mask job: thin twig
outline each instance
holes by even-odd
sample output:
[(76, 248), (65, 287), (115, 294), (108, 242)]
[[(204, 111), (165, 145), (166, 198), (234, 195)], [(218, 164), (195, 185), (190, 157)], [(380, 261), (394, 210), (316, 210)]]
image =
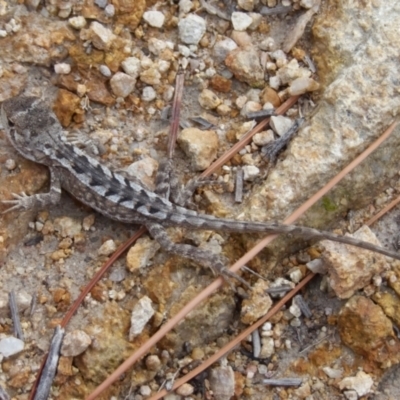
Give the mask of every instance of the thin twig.
[(11, 398), (2, 386), (0, 386), (0, 400), (10, 400)]
[(243, 199), (243, 182), (244, 172), (242, 168), (238, 168), (236, 172), (235, 187), (235, 202), (237, 203), (241, 203)]
[(379, 212), (374, 216), (369, 219), (366, 223), (367, 226), (371, 225), (377, 221), (381, 216), (385, 214), (393, 208), (399, 203), (400, 203), (400, 195), (386, 206)]
[(263, 384), (271, 386), (283, 386), (287, 387), (294, 386), (299, 386), (302, 384), (303, 380), (300, 378), (282, 378), (278, 379), (264, 379), (260, 382)]
[(49, 396), (50, 390), (53, 382), (57, 367), (59, 358), (60, 350), (65, 331), (61, 326), (56, 326), (54, 334), (51, 343), (47, 359), (37, 388), (36, 393), (34, 400), (47, 400)]
[(174, 97), (172, 108), (172, 112), (170, 129), (170, 133), (168, 139), (168, 148), (167, 155), (170, 160), (173, 156), (174, 150), (178, 133), (180, 118), (180, 112), (183, 92), (184, 82), (184, 73), (182, 69), (179, 69), (176, 77)]
[(11, 316), (13, 324), (13, 326), (14, 336), (23, 341), (24, 341), (24, 337), (20, 321), (18, 308), (17, 305), (16, 300), (15, 293), (12, 289), (9, 293), (9, 304)]
[(253, 357), (257, 358), (260, 356), (261, 350), (261, 344), (260, 335), (258, 329), (255, 329), (252, 333), (252, 343), (253, 353)]

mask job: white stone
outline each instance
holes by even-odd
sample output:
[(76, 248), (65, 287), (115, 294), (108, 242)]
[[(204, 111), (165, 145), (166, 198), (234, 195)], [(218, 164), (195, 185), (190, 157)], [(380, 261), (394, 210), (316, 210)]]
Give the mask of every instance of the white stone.
[(262, 108), (261, 104), (255, 101), (247, 101), (245, 105), (242, 107), (240, 115), (245, 116), (249, 113), (253, 112), (260, 111)]
[(326, 274), (327, 272), (327, 268), (325, 263), (320, 257), (319, 259), (315, 259), (307, 263), (306, 266), (311, 272), (321, 274)]
[(272, 51), (276, 48), (276, 44), (274, 39), (272, 37), (268, 37), (264, 39), (258, 44), (258, 45), (261, 50), (268, 51)]
[(179, 43), (178, 47), (179, 53), (184, 57), (189, 57), (191, 53), (191, 50), (189, 49), (190, 48), (184, 45), (180, 45)]
[(110, 69), (107, 67), (109, 66), (107, 66), (103, 64), (104, 65), (100, 65), (99, 70), (102, 75), (106, 77), (111, 77), (112, 74)]
[(170, 68), (171, 67), (171, 63), (169, 61), (163, 60), (158, 60), (157, 63), (157, 68), (159, 72), (163, 73), (167, 72)]
[(115, 6), (112, 4), (107, 4), (107, 5), (104, 10), (106, 15), (109, 17), (113, 17), (115, 14)]
[(289, 95), (292, 96), (304, 94), (304, 93), (313, 91), (318, 90), (320, 86), (318, 82), (317, 83), (314, 79), (307, 77), (301, 77), (294, 80), (290, 83), (289, 90)]
[(347, 399), (345, 400), (357, 400), (358, 398), (357, 392), (353, 390), (347, 390), (349, 391), (344, 391), (343, 393), (345, 398)]
[(282, 116), (272, 116), (270, 121), (270, 125), (271, 127), (278, 136), (282, 136), (284, 134), (292, 127), (293, 123), (292, 119)]
[(148, 41), (148, 48), (150, 52), (156, 55), (160, 55), (164, 50), (168, 49), (172, 50), (174, 49), (174, 45), (172, 42), (158, 39), (159, 38), (150, 38)]
[(124, 169), (129, 175), (136, 178), (147, 187), (153, 189), (155, 177), (158, 169), (158, 162), (154, 159), (150, 157), (144, 157), (143, 159), (136, 161)]
[(17, 338), (11, 336), (0, 340), (0, 354), (1, 354), (6, 358), (7, 358), (16, 354), (20, 353), (24, 348), (24, 342), (21, 340)]
[(371, 376), (360, 370), (355, 377), (347, 377), (342, 380), (339, 384), (340, 390), (347, 389), (356, 391), (359, 397), (364, 396), (370, 392), (374, 382)]
[(187, 14), (192, 10), (193, 6), (193, 2), (190, 0), (180, 0), (179, 3), (179, 12), (182, 14)]
[(206, 21), (201, 17), (197, 15), (193, 14), (189, 14), (186, 18), (181, 19), (178, 24), (179, 34), (180, 39), (183, 43), (190, 44), (198, 44), (201, 39), (206, 31)]
[(87, 23), (86, 19), (82, 16), (78, 16), (70, 18), (69, 17), (68, 23), (74, 28), (78, 30), (83, 28), (85, 27)]
[(327, 366), (326, 366), (322, 368), (322, 369), (327, 376), (332, 379), (336, 379), (341, 378), (343, 374), (343, 371), (344, 370), (331, 368)]
[(244, 179), (244, 180), (249, 181), (251, 181), (255, 179), (260, 173), (260, 171), (258, 167), (251, 165), (247, 165), (243, 167)]
[(102, 244), (98, 250), (98, 254), (101, 255), (107, 256), (111, 255), (115, 251), (117, 247), (115, 243), (112, 239), (109, 239)]
[(247, 11), (251, 11), (253, 10), (255, 5), (255, 1), (258, 3), (258, 0), (243, 0), (238, 0), (238, 6), (242, 9)]
[(300, 269), (298, 268), (297, 268), (292, 271), (291, 271), (289, 275), (292, 282), (297, 283), (302, 279), (303, 275)]
[(262, 358), (266, 358), (271, 357), (274, 353), (275, 352), (274, 339), (271, 337), (262, 337), (261, 342), (262, 343), (260, 356), (258, 357)]
[(233, 12), (231, 18), (232, 24), (234, 29), (238, 31), (245, 31), (253, 23), (253, 19), (248, 15), (246, 13), (240, 12)]
[(216, 62), (220, 63), (224, 61), (227, 56), (231, 51), (236, 49), (238, 47), (235, 41), (234, 41), (230, 38), (225, 38), (225, 39), (217, 41), (214, 46), (213, 51), (214, 57)]
[(165, 17), (163, 13), (159, 11), (145, 11), (143, 15), (143, 19), (151, 26), (156, 28), (160, 28), (164, 25)]
[(54, 70), (56, 74), (69, 74), (71, 71), (71, 65), (66, 63), (59, 63), (54, 65)]
[(107, 6), (108, 2), (108, 0), (94, 0), (95, 5), (96, 5), (101, 8), (103, 9)]
[(90, 37), (93, 45), (96, 49), (103, 50), (108, 50), (111, 45), (112, 41), (114, 40), (115, 36), (112, 31), (96, 21), (93, 21), (90, 26)]
[(151, 389), (148, 385), (144, 385), (139, 388), (139, 391), (142, 396), (146, 396), (146, 397), (151, 395)]
[(142, 100), (146, 102), (149, 102), (153, 100), (157, 97), (157, 94), (155, 90), (151, 86), (147, 86), (143, 88), (142, 96)]
[(302, 314), (301, 309), (296, 304), (292, 304), (289, 308), (289, 312), (295, 317), (299, 318)]
[(75, 330), (68, 333), (64, 337), (61, 349), (61, 355), (68, 357), (74, 357), (79, 355), (83, 353), (90, 345), (92, 341), (89, 335), (85, 332), (81, 330)]
[(300, 6), (306, 9), (311, 9), (314, 5), (316, 3), (315, 0), (300, 0)]
[(281, 84), (280, 80), (278, 76), (271, 76), (273, 77), (269, 77), (269, 85), (272, 89), (277, 90), (278, 90)]
[(204, 89), (198, 96), (198, 100), (201, 106), (206, 109), (209, 110), (215, 109), (218, 105), (220, 105), (222, 101), (221, 100), (214, 92), (208, 89)]
[(129, 335), (129, 340), (131, 341), (138, 335), (142, 332), (145, 326), (154, 314), (154, 311), (152, 307), (152, 302), (149, 297), (143, 296), (135, 305), (132, 311), (131, 316), (131, 325)]
[(258, 146), (264, 146), (269, 143), (275, 140), (274, 135), (274, 134), (272, 130), (266, 130), (268, 131), (263, 131), (258, 133), (253, 136), (253, 142)]
[(279, 77), (282, 84), (287, 84), (296, 79), (300, 77), (308, 77), (311, 75), (311, 71), (305, 68), (300, 68), (300, 67), (297, 60), (296, 59), (292, 59), (291, 61), (283, 66), (277, 71), (276, 75)]
[(110, 80), (110, 85), (113, 93), (118, 97), (126, 98), (134, 89), (136, 82), (135, 78), (127, 74), (121, 72), (117, 72)]
[(54, 221), (54, 228), (63, 238), (66, 237), (73, 237), (81, 232), (82, 227), (80, 221), (77, 220), (69, 217), (59, 217), (61, 218), (56, 218)]
[(141, 70), (141, 61), (136, 57), (128, 57), (121, 62), (121, 66), (125, 73), (131, 76), (136, 79), (139, 75)]

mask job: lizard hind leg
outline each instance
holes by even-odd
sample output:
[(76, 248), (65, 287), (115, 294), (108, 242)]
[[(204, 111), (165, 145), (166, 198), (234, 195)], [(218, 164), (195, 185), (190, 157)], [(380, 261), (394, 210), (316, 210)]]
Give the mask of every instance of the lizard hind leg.
[(222, 276), (230, 285), (234, 290), (234, 288), (226, 278), (233, 278), (239, 281), (251, 290), (251, 287), (243, 278), (226, 268), (223, 258), (215, 254), (213, 254), (207, 251), (188, 244), (178, 244), (171, 241), (164, 227), (159, 224), (153, 223), (147, 223), (146, 226), (151, 236), (168, 252), (191, 259), (198, 262), (204, 262), (210, 267), (214, 274)]

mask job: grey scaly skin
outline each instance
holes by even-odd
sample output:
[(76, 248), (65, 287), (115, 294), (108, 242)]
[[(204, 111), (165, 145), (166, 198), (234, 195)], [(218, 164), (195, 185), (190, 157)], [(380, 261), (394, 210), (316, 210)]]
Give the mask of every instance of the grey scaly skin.
[(224, 273), (224, 263), (221, 258), (190, 245), (173, 243), (169, 238), (164, 228), (174, 226), (195, 229), (215, 230), (226, 232), (253, 232), (300, 235), (308, 239), (326, 239), (351, 245), (377, 252), (396, 259), (400, 259), (400, 254), (369, 243), (352, 238), (310, 228), (273, 222), (267, 223), (224, 219), (198, 213), (168, 200), (169, 184), (164, 184), (172, 165), (168, 162), (160, 176), (164, 175), (164, 183), (161, 179), (155, 192), (147, 190), (140, 185), (111, 170), (86, 154), (76, 147), (66, 142), (62, 135), (62, 128), (54, 113), (39, 98), (22, 96), (3, 101), (1, 114), (3, 123), (10, 141), (18, 152), (24, 157), (35, 162), (48, 166), (51, 178), (50, 191), (44, 194), (37, 194), (30, 196), (13, 194), (15, 199), (2, 201), (12, 206), (5, 212), (38, 208), (59, 203), (62, 187), (80, 201), (106, 216), (120, 222), (145, 225), (151, 234), (167, 251), (199, 261), (204, 261), (218, 271)]

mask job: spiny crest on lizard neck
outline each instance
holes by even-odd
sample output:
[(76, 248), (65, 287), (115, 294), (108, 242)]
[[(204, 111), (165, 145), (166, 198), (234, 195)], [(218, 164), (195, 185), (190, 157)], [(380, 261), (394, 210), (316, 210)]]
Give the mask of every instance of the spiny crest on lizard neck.
[(53, 112), (49, 112), (49, 108), (38, 97), (26, 97), (22, 96), (9, 99), (2, 103), (2, 118), (8, 138), (14, 146), (24, 157), (36, 162), (49, 165), (50, 157), (59, 143), (63, 141), (61, 126)]

